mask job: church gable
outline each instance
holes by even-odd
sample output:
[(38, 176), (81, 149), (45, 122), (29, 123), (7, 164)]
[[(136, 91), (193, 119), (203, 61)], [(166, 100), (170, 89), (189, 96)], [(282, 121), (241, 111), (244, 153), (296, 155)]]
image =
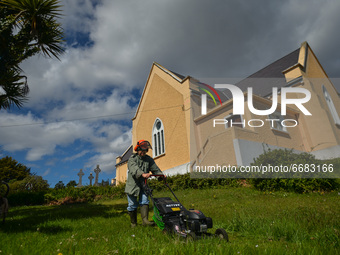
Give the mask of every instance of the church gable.
[(135, 119), (133, 121), (133, 128), (136, 133), (134, 137), (138, 140), (141, 132), (145, 133), (150, 131), (149, 137), (156, 118), (158, 118), (162, 120), (166, 126), (172, 126), (173, 118), (175, 116), (182, 111), (183, 99), (183, 95), (179, 92), (172, 86), (164, 80), (158, 75), (154, 74), (147, 85), (147, 89), (146, 89), (141, 102), (140, 107)]
[[(161, 104), (164, 104), (162, 100), (164, 95), (166, 98), (167, 93), (177, 91), (181, 94), (185, 94), (187, 85), (186, 87), (185, 83), (189, 80), (189, 77), (184, 77), (184, 76), (171, 71), (167, 69), (156, 63), (153, 63), (152, 67), (145, 86), (137, 109), (135, 116), (132, 120), (136, 119), (141, 111), (145, 111), (146, 106), (145, 105), (145, 98), (146, 96), (154, 98), (154, 100), (158, 102), (161, 101)], [(154, 108), (146, 109), (147, 110), (151, 110)]]
[(181, 91), (185, 85), (181, 83), (179, 79), (175, 79), (170, 72), (171, 71), (165, 72), (158, 65), (154, 64), (149, 76), (148, 80), (146, 84), (135, 116), (133, 122), (134, 129), (140, 130), (143, 129), (150, 129), (150, 123), (152, 123), (151, 128), (157, 118), (163, 119), (168, 118), (182, 108), (183, 104), (183, 95)]
[(187, 119), (189, 112), (185, 110), (185, 98), (190, 94), (189, 87), (189, 79), (168, 70), (154, 63), (143, 92), (136, 115), (133, 120), (133, 144), (142, 139), (150, 141), (153, 150), (149, 151), (149, 155), (155, 157), (158, 166), (163, 170), (189, 162), (188, 135)]

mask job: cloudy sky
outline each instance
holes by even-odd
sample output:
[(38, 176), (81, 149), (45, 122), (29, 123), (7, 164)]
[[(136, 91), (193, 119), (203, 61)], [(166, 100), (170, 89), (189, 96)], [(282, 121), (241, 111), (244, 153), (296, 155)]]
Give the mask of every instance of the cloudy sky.
[(262, 0), (217, 0), (213, 1), (197, 0), (146, 0), (142, 1), (116, 0), (62, 0), (64, 16), (62, 20), (67, 42), (66, 51), (60, 61), (37, 56), (22, 64), (22, 68), (28, 77), (30, 88), (29, 100), (21, 110), (0, 111), (0, 157), (9, 156), (30, 167), (31, 171), (43, 176), (53, 188), (59, 180), (66, 184), (71, 180), (78, 180), (77, 174), (81, 168), (84, 172), (83, 184), (87, 183), (90, 172), (99, 164), (102, 171), (98, 179), (106, 180), (115, 176), (115, 158), (123, 152), (131, 143), (131, 121), (153, 62), (157, 62), (169, 69), (184, 75), (188, 75), (199, 78), (241, 78), (249, 75), (300, 47), (301, 42), (308, 42), (329, 76), (333, 78), (340, 78), (340, 54), (338, 48), (340, 41), (338, 25), (340, 21), (340, 0), (291, 0), (284, 1)]

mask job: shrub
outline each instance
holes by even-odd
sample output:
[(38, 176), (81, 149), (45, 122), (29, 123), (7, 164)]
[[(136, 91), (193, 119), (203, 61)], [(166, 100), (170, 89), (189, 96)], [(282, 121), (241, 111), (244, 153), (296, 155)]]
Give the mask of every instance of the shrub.
[[(167, 178), (167, 182), (173, 190), (186, 189), (203, 189), (208, 188), (229, 187), (239, 187), (242, 185), (242, 181), (239, 179), (212, 178), (191, 178), (190, 173), (172, 176)], [(162, 190), (166, 189), (163, 183), (156, 180), (150, 180), (148, 183), (152, 189), (157, 190)]]
[(21, 192), (11, 193), (8, 197), (8, 199), (10, 206), (35, 205), (40, 205), (44, 204), (44, 197), (47, 191), (31, 192), (23, 191), (25, 192)]
[(61, 189), (52, 189), (47, 193), (45, 195), (45, 200), (47, 203), (58, 204), (72, 203), (87, 202), (91, 202), (100, 199), (111, 199), (117, 197), (122, 197), (126, 194), (124, 192), (125, 188), (125, 184), (121, 184), (116, 186), (97, 186), (99, 187), (91, 186), (86, 186), (78, 188), (76, 187), (69, 187)]
[[(328, 179), (320, 178), (316, 179), (310, 178), (275, 178), (269, 179), (256, 178), (252, 179), (249, 179), (249, 181), (256, 189), (264, 191), (277, 191), (281, 190), (290, 191), (301, 193), (303, 192), (320, 191), (328, 191), (337, 189), (339, 187), (339, 183), (334, 179)], [(299, 154), (295, 153), (291, 150), (283, 149), (276, 149), (267, 151), (254, 160), (253, 164), (258, 166), (263, 165), (270, 165), (274, 166), (296, 164), (313, 164), (317, 165), (325, 163), (316, 159), (314, 155), (307, 153), (301, 153)]]

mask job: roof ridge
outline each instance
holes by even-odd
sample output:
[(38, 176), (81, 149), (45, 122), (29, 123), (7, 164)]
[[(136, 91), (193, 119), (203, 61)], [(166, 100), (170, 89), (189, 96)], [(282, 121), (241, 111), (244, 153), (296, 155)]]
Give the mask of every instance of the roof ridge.
[(182, 78), (178, 76), (179, 74), (172, 71), (156, 62), (154, 62), (154, 66), (155, 65), (166, 73), (173, 77), (173, 78), (179, 82), (183, 82), (183, 80), (187, 77), (182, 76), (185, 78)]
[(128, 152), (131, 147), (133, 147), (132, 143), (128, 148), (127, 146), (127, 148), (121, 156), (122, 157)]

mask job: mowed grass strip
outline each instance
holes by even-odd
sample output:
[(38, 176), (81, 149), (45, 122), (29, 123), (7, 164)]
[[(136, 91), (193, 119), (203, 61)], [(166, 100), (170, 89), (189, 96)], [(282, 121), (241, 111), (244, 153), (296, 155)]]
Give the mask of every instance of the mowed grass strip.
[[(301, 194), (282, 192), (273, 193), (256, 191), (250, 188), (230, 188), (226, 189), (180, 190), (176, 194), (186, 208), (194, 208), (200, 210), (207, 216), (213, 218), (214, 228), (211, 232), (218, 228), (225, 228), (229, 235), (230, 243), (214, 238), (210, 238), (189, 242), (180, 238), (164, 234), (159, 228), (141, 227), (140, 213), (138, 216), (139, 227), (132, 230), (129, 226), (129, 219), (126, 211), (127, 199), (116, 199), (87, 204), (77, 204), (58, 206), (43, 206), (15, 207), (11, 208), (5, 226), (0, 226), (0, 254), (150, 254), (324, 254), (339, 254), (340, 250), (340, 205), (339, 201), (340, 197), (338, 192)], [(156, 197), (170, 196), (168, 192), (154, 192)]]

